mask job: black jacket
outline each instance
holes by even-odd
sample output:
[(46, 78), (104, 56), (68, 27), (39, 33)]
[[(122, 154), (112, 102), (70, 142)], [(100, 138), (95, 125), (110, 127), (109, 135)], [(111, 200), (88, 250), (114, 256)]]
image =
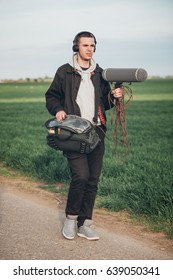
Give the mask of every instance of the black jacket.
[[(63, 65), (58, 69), (52, 82), (50, 86), (45, 95), (46, 97), (46, 106), (50, 114), (55, 116), (58, 111), (64, 110), (68, 114), (76, 115), (81, 116), (79, 107), (75, 100), (76, 100), (77, 95), (81, 80), (81, 75), (68, 63)], [(97, 63), (95, 71), (91, 74), (91, 79), (93, 83), (95, 91), (95, 114), (92, 119), (96, 122), (98, 114), (98, 106), (100, 105), (103, 114), (106, 120), (105, 111), (111, 108), (108, 101), (108, 95), (110, 91), (110, 87), (109, 83), (102, 78), (102, 70)]]

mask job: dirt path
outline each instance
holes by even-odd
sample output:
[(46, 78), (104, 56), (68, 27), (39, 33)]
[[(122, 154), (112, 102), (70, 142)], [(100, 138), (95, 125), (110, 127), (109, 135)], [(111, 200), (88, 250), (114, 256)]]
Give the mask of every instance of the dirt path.
[(11, 178), (0, 176), (0, 259), (17, 259), (48, 259), (52, 260), (59, 259), (89, 259), (97, 259), (102, 260), (107, 259), (114, 260), (119, 259), (123, 260), (144, 259), (144, 260), (151, 259), (173, 259), (173, 241), (169, 239), (162, 233), (153, 233), (146, 231), (140, 226), (134, 223), (125, 212), (111, 213), (104, 210), (95, 209), (94, 214), (94, 222), (96, 230), (100, 236), (100, 240), (95, 242), (88, 241), (78, 237), (71, 241), (64, 239), (61, 234), (62, 223), (64, 216), (65, 199), (60, 196), (42, 190), (38, 188), (40, 182), (35, 182), (26, 178), (19, 177)]

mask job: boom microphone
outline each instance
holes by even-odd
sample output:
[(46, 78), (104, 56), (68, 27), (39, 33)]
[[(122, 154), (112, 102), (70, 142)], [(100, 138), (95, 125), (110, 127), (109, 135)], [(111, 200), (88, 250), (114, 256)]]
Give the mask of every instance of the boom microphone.
[(103, 79), (109, 82), (123, 83), (124, 82), (142, 82), (147, 79), (147, 77), (148, 75), (146, 70), (141, 68), (108, 68), (104, 70), (103, 69), (102, 75)]

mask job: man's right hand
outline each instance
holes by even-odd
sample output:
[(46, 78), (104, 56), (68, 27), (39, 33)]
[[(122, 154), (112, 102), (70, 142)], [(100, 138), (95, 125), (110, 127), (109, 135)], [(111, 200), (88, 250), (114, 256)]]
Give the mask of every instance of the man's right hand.
[(62, 121), (66, 118), (67, 114), (66, 115), (65, 111), (62, 110), (62, 111), (57, 112), (56, 114), (56, 118), (58, 121)]

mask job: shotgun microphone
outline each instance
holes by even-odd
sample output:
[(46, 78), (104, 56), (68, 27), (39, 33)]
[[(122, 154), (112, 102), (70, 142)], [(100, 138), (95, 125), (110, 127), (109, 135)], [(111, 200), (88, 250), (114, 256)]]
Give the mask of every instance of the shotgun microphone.
[(142, 82), (147, 79), (148, 75), (146, 70), (141, 68), (108, 68), (104, 70), (103, 69), (102, 75), (103, 79), (109, 82), (115, 82), (119, 84), (123, 83), (124, 82), (130, 82), (128, 83), (135, 82)]

